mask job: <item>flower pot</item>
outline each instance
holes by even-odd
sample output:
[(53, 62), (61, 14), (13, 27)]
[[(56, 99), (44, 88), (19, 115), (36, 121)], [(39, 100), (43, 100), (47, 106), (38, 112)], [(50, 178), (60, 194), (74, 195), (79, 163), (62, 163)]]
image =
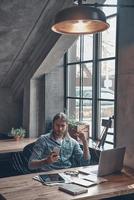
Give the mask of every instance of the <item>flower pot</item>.
[(16, 136), (14, 137), (16, 141), (19, 141), (23, 139), (24, 138), (20, 136)]

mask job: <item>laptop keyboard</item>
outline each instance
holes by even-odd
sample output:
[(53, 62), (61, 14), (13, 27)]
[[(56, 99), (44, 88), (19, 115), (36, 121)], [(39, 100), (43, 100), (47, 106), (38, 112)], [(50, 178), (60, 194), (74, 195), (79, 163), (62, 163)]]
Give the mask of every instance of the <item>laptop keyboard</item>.
[(97, 174), (98, 170), (91, 170), (90, 173)]

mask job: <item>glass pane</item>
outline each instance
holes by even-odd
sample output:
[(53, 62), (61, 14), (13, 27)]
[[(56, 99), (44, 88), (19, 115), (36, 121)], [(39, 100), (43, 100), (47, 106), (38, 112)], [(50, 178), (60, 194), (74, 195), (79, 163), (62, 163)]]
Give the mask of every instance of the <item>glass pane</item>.
[(92, 101), (90, 100), (83, 100), (82, 103), (83, 107), (82, 105), (81, 113), (82, 119), (80, 120), (88, 124), (89, 124), (89, 130), (90, 128), (89, 132), (89, 136), (92, 137), (91, 135), (92, 129)]
[[(110, 99), (114, 100), (114, 91), (107, 88), (101, 88), (101, 99), (107, 99), (112, 100)], [(107, 101), (107, 104), (111, 104), (111, 101)]]
[(88, 99), (83, 102), (85, 102), (89, 100), (90, 97), (90, 101), (92, 97), (92, 87), (83, 87), (79, 88), (81, 87), (76, 87), (76, 97), (80, 97), (81, 99), (86, 98), (88, 98)]
[(89, 60), (93, 60), (93, 35), (85, 35), (84, 38), (84, 46), (83, 50), (84, 48), (83, 52), (82, 61), (85, 60), (83, 61)]
[(92, 113), (92, 101), (90, 100), (82, 100), (82, 114), (84, 122), (85, 121), (89, 121), (87, 122), (91, 121)]
[(86, 91), (86, 88), (92, 87), (92, 75), (93, 67), (93, 63), (92, 62), (90, 63), (84, 63), (80, 66), (82, 66), (82, 70), (83, 74), (82, 72), (83, 79), (82, 81), (83, 89), (84, 87)]
[[(108, 129), (108, 133), (110, 133), (114, 134), (114, 119), (111, 117), (113, 117), (114, 113), (114, 101), (113, 104), (109, 105), (106, 105), (106, 101), (105, 104), (101, 102), (100, 101), (101, 106), (100, 104), (100, 118), (99, 133), (99, 138), (101, 138), (106, 129), (106, 127), (104, 121), (102, 124), (102, 120), (109, 120), (109, 118), (112, 118), (111, 120), (111, 124), (109, 125), (111, 125)], [(114, 138), (114, 135), (112, 135), (108, 134), (105, 141), (113, 142)]]
[[(84, 87), (83, 90), (83, 98), (90, 98), (91, 100), (92, 96), (92, 87)], [(85, 102), (86, 102), (86, 101), (85, 100)]]
[(73, 99), (67, 99), (67, 114), (70, 119), (77, 120), (78, 122), (79, 118), (79, 100)]
[[(82, 63), (84, 64), (69, 65), (68, 68), (68, 89), (67, 96), (74, 97), (81, 97), (85, 96), (86, 97), (90, 97), (91, 99), (91, 95), (90, 96), (89, 91), (91, 94), (92, 87), (92, 63)], [(80, 81), (81, 83), (81, 88), (80, 85)]]
[(68, 61), (69, 63), (76, 62), (80, 61), (80, 37), (78, 37), (78, 38), (73, 44), (70, 48), (68, 52)]
[[(104, 149), (110, 149), (114, 148), (114, 145), (112, 144), (105, 143), (104, 145)], [(114, 142), (114, 141), (115, 140), (111, 141)]]
[(68, 87), (67, 96), (74, 97), (80, 97), (79, 89), (78, 89), (80, 86), (80, 65), (78, 64), (76, 65), (69, 65), (68, 68)]
[(112, 135), (107, 134), (106, 141), (111, 142), (113, 142), (114, 138), (114, 136)]
[(106, 99), (114, 99), (114, 89), (115, 85), (114, 87), (115, 81), (115, 60), (110, 60), (108, 61), (103, 61), (99, 63), (100, 65), (100, 91), (99, 98)]
[(110, 27), (105, 31), (101, 33), (102, 40), (100, 48), (100, 56), (99, 56), (100, 58), (115, 57), (116, 37), (116, 17), (111, 17), (113, 18), (109, 18), (107, 21), (110, 25)]
[[(104, 12), (106, 16), (107, 16), (117, 13), (117, 7), (103, 7), (103, 9), (102, 9)], [(117, 5), (117, 0), (106, 0), (104, 4), (104, 5), (108, 4), (106, 5)]]
[(114, 5), (113, 4), (116, 5), (117, 5), (117, 0), (105, 0), (105, 3), (103, 4), (107, 4), (112, 5), (110, 4)]
[(104, 118), (109, 118), (109, 117), (113, 116), (114, 112), (114, 101), (108, 101), (110, 102), (106, 101), (100, 101), (101, 106), (100, 104), (101, 116), (101, 118), (106, 119)]

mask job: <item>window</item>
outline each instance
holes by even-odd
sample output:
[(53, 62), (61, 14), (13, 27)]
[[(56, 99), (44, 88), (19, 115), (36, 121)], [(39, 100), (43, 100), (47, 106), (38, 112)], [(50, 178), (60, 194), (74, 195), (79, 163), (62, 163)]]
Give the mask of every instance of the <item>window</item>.
[[(115, 97), (114, 93), (115, 87), (115, 80), (116, 42), (116, 27), (117, 9), (115, 5), (117, 2), (116, 0), (110, 1), (111, 0), (106, 0), (104, 6), (100, 8), (105, 12), (107, 18), (107, 22), (110, 24), (110, 28), (104, 32), (92, 35), (82, 35), (78, 37), (65, 56), (65, 86), (66, 90), (65, 95), (65, 108), (68, 115), (71, 118), (88, 123), (90, 127), (90, 137), (95, 140), (100, 138), (103, 127), (102, 126), (102, 119), (107, 119), (114, 115), (114, 105)], [(106, 142), (113, 145), (114, 138), (113, 136), (114, 130), (112, 127), (108, 136), (107, 134)], [(110, 7), (106, 5), (112, 5)]]

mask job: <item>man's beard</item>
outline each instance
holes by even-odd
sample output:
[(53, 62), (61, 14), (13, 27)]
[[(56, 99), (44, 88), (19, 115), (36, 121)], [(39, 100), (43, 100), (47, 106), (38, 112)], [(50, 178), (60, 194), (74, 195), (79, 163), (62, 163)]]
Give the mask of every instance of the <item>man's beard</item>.
[(67, 130), (64, 131), (56, 132), (54, 132), (54, 133), (56, 137), (65, 137), (67, 133)]

